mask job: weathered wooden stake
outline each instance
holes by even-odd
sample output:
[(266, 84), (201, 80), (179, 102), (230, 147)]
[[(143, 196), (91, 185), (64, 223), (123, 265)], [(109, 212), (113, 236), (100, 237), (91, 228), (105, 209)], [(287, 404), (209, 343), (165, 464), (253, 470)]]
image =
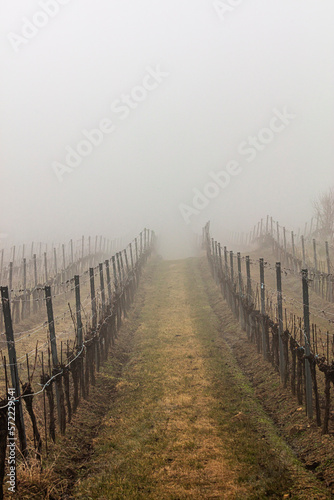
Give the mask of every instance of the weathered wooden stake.
[(131, 267), (133, 271), (134, 265), (133, 256), (132, 247), (132, 243), (129, 244), (130, 253)]
[(110, 275), (109, 260), (105, 260), (106, 272), (107, 281), (108, 297), (109, 306), (111, 306), (112, 299), (112, 295), (111, 280)]
[(332, 281), (331, 266), (329, 254), (329, 248), (328, 241), (326, 241), (325, 244), (326, 252), (327, 272), (328, 276), (327, 278), (328, 298), (328, 299), (331, 303), (333, 299), (332, 292), (333, 294), (332, 285), (333, 287)]
[(263, 358), (266, 360), (268, 356), (268, 348), (266, 334), (265, 317), (264, 319), (265, 313), (265, 292), (264, 271), (264, 259), (260, 257), (259, 263), (260, 261), (260, 272), (261, 304), (262, 326), (262, 340)]
[(303, 302), (304, 326), (304, 334), (305, 356), (305, 380), (306, 402), (306, 409), (307, 415), (311, 420), (313, 416), (312, 397), (312, 383), (310, 363), (310, 334), (309, 311), (309, 304), (308, 281), (308, 269), (302, 269), (302, 280)]
[(291, 232), (291, 239), (292, 247), (293, 263), (293, 269), (295, 273), (297, 270), (296, 262), (295, 251), (294, 233), (292, 230)]
[(9, 300), (11, 300), (11, 292), (13, 288), (13, 262), (10, 262), (9, 265)]
[(99, 267), (100, 283), (101, 296), (102, 308), (102, 313), (104, 316), (105, 312), (105, 294), (104, 283), (103, 268), (103, 264), (101, 263), (99, 263)]
[(36, 288), (38, 284), (37, 269), (37, 257), (35, 253), (33, 256), (34, 275), (34, 285)]
[(224, 246), (224, 255), (225, 271), (226, 278), (227, 280), (229, 276), (228, 267), (228, 261), (227, 252), (227, 248), (228, 247)]
[(230, 277), (232, 285), (233, 289), (234, 287), (234, 278), (233, 261), (233, 252), (231, 249), (230, 254)]
[(81, 309), (80, 288), (80, 282), (79, 275), (75, 275), (74, 278), (75, 287), (76, 309), (76, 313), (77, 335), (77, 345), (78, 349), (80, 349), (83, 343), (83, 331), (81, 313)]
[(23, 320), (26, 316), (27, 312), (29, 314), (27, 306), (27, 269), (26, 258), (23, 258), (23, 297), (22, 316)]
[(277, 304), (278, 316), (279, 350), (279, 362), (280, 374), (281, 380), (284, 386), (286, 386), (286, 363), (284, 351), (283, 338), (283, 317), (282, 298), (282, 294), (281, 271), (281, 266), (280, 262), (276, 262), (276, 270), (277, 292)]
[(58, 273), (57, 260), (57, 251), (56, 247), (53, 248), (54, 260), (54, 267), (55, 275), (59, 274)]
[(306, 268), (306, 264), (305, 251), (305, 244), (304, 237), (302, 234), (301, 238), (302, 248), (302, 267), (305, 268)]
[(238, 283), (239, 301), (239, 320), (242, 328), (244, 328), (243, 310), (242, 297), (243, 299), (242, 288), (242, 283), (241, 264), (241, 255), (239, 251), (237, 254), (238, 279)]
[(251, 282), (250, 263), (250, 257), (248, 256), (246, 256), (246, 267), (247, 285), (247, 295), (249, 303), (253, 302), (252, 301), (252, 287)]
[(49, 282), (48, 281), (48, 275), (47, 258), (47, 254), (48, 253), (44, 252), (44, 265), (45, 279), (45, 283)]
[(318, 269), (317, 256), (316, 241), (317, 240), (313, 239), (313, 245), (314, 263), (314, 285), (315, 291), (320, 291), (320, 286), (319, 288), (320, 283), (318, 281)]
[(25, 458), (27, 455), (27, 445), (24, 421), (22, 406), (19, 378), (15, 344), (12, 322), (8, 289), (8, 287), (1, 287), (1, 291), (2, 305), (4, 318), (9, 360), (12, 384), (12, 387), (15, 391), (14, 396), (16, 400), (16, 407), (15, 418), (19, 436), (21, 451)]
[(97, 325), (97, 315), (96, 300), (95, 291), (94, 272), (94, 268), (90, 268), (89, 270), (90, 278), (90, 286), (91, 298), (92, 318), (92, 327), (95, 332)]

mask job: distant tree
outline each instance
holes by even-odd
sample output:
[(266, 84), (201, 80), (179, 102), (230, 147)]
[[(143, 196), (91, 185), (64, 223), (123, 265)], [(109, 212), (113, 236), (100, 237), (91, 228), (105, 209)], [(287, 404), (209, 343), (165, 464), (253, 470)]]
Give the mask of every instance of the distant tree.
[(313, 202), (314, 214), (317, 220), (317, 233), (321, 239), (333, 241), (334, 237), (334, 186), (327, 191), (319, 195), (317, 199)]

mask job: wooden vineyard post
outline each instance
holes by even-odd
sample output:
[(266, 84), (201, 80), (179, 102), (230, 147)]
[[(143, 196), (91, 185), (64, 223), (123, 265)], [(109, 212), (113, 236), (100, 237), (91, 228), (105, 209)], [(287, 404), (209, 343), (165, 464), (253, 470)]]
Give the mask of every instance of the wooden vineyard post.
[[(66, 245), (62, 244), (62, 271), (61, 276), (62, 274), (61, 281), (63, 282), (63, 286), (64, 292), (66, 289), (66, 267), (65, 250), (65, 246)], [(66, 301), (66, 298), (65, 299)]]
[(47, 254), (48, 253), (44, 252), (44, 267), (45, 279), (45, 283), (49, 282), (48, 281), (48, 275), (47, 258)]
[(120, 328), (122, 319), (122, 312), (121, 307), (120, 292), (118, 280), (117, 276), (116, 263), (116, 259), (115, 255), (113, 256), (112, 257), (113, 275), (114, 281), (114, 285), (116, 296), (116, 308), (117, 326), (116, 333), (119, 328)]
[(279, 346), (279, 364), (280, 374), (281, 380), (285, 388), (287, 383), (286, 376), (286, 363), (284, 351), (283, 338), (283, 319), (282, 296), (281, 271), (281, 266), (280, 262), (276, 262), (276, 271), (277, 293), (277, 298), (278, 320), (278, 324)]
[(125, 271), (123, 263), (122, 251), (120, 251), (119, 254), (119, 256), (121, 268), (123, 279), (124, 284), (125, 282)]
[[(223, 291), (223, 275), (222, 258), (221, 245), (219, 242), (218, 246), (219, 262), (219, 282), (221, 290)], [(225, 290), (224, 292), (224, 297), (225, 295)]]
[(292, 247), (293, 263), (293, 271), (296, 272), (298, 270), (296, 266), (295, 248), (294, 237), (294, 233), (295, 232), (291, 231), (291, 239)]
[(140, 235), (140, 257), (142, 256), (143, 248), (143, 235), (141, 230)]
[(328, 299), (326, 299), (330, 302), (332, 302), (333, 298), (333, 293), (332, 286), (333, 286), (332, 282), (331, 267), (330, 263), (329, 250), (328, 241), (326, 241), (325, 244), (326, 252), (327, 272), (328, 276), (327, 277), (327, 295)]
[(132, 286), (131, 284), (133, 291), (134, 291), (136, 287), (136, 276), (134, 270), (135, 272), (134, 265), (134, 260), (133, 256), (132, 243), (130, 243), (129, 246), (130, 256), (131, 268), (131, 272)]
[(117, 252), (116, 255), (116, 260), (118, 276), (119, 283), (119, 287), (122, 288), (122, 276), (120, 263), (119, 252)]
[(239, 320), (242, 328), (244, 329), (243, 306), (242, 299), (243, 298), (242, 289), (242, 283), (241, 264), (241, 255), (239, 251), (237, 254), (238, 279), (238, 283), (239, 303)]
[(231, 305), (233, 314), (236, 314), (235, 308), (234, 283), (234, 278), (233, 259), (233, 251), (230, 251), (230, 273), (231, 291)]
[[(249, 308), (252, 304), (253, 300), (252, 299), (251, 275), (250, 270), (250, 260), (249, 256), (246, 256), (246, 290), (247, 304)], [(247, 317), (246, 322), (246, 332), (249, 339), (251, 335), (251, 326), (252, 322), (250, 314), (250, 309), (248, 309)]]
[(287, 252), (286, 235), (286, 230), (284, 226), (283, 228), (283, 236), (284, 252), (284, 264), (286, 267), (287, 263)]
[(15, 260), (16, 247), (14, 244), (13, 248), (12, 261), (13, 266), (14, 266)]
[(34, 287), (35, 289), (33, 293), (33, 312), (36, 313), (40, 306), (39, 296), (39, 292), (37, 289), (38, 282), (37, 273), (37, 257), (35, 253), (33, 256), (34, 280)]
[(110, 274), (109, 259), (105, 260), (106, 274), (107, 281), (108, 299), (108, 305), (111, 309), (112, 296), (111, 281)]
[(134, 268), (133, 253), (132, 248), (132, 243), (130, 243), (129, 246), (130, 254), (131, 268), (132, 272)]
[(55, 331), (53, 310), (51, 292), (51, 286), (45, 286), (45, 294), (50, 340), (52, 360), (53, 370), (52, 375), (56, 375), (55, 381), (57, 408), (58, 417), (60, 429), (61, 434), (65, 434), (66, 424), (66, 419), (64, 401), (64, 395), (62, 386), (62, 382), (59, 374), (60, 370), (57, 353), (57, 348)]
[(121, 252), (116, 253), (117, 268), (119, 277), (119, 281), (120, 287), (119, 285), (120, 293), (120, 301), (122, 305), (122, 310), (125, 318), (126, 314), (126, 308), (124, 292), (123, 271), (122, 273), (123, 269), (121, 266)]
[(53, 248), (54, 258), (54, 270), (56, 276), (58, 274), (57, 257), (57, 251), (56, 247)]
[(128, 300), (132, 301), (133, 296), (132, 293), (132, 287), (133, 286), (129, 285), (130, 271), (129, 264), (128, 260), (127, 251), (125, 248), (123, 251), (125, 260), (127, 281), (128, 286), (130, 286), (130, 288), (128, 288), (128, 293), (129, 295)]
[(229, 275), (228, 270), (228, 261), (227, 252), (227, 248), (228, 247), (224, 246), (224, 258), (225, 270), (226, 280), (227, 280)]
[(302, 234), (301, 238), (302, 248), (302, 265), (303, 269), (306, 268), (306, 264), (305, 251), (305, 244), (304, 237)]
[(260, 280), (261, 300), (261, 304), (262, 326), (262, 341), (263, 357), (266, 361), (267, 360), (268, 356), (268, 349), (266, 332), (265, 313), (265, 293), (264, 270), (264, 259), (260, 257), (259, 263), (260, 261)]
[(90, 267), (92, 268), (89, 268), (90, 282), (91, 305), (92, 313), (92, 327), (94, 339), (94, 355), (96, 370), (99, 371), (99, 356), (98, 345), (96, 341), (97, 317), (97, 311), (96, 300), (95, 287), (94, 268)]
[(13, 262), (10, 262), (9, 265), (9, 301), (11, 301), (11, 294), (13, 287)]
[(211, 261), (213, 276), (215, 281), (217, 282), (216, 271), (215, 254), (215, 245), (214, 238), (211, 238)]
[(138, 269), (138, 242), (136, 237), (135, 240), (135, 246), (136, 262), (136, 266)]
[(81, 392), (82, 397), (85, 398), (86, 396), (86, 390), (84, 376), (84, 365), (83, 352), (79, 352), (83, 350), (83, 329), (81, 313), (81, 307), (80, 286), (80, 282), (79, 275), (74, 275), (75, 289), (76, 309), (77, 341), (77, 349), (79, 356), (78, 363), (79, 367)]
[(215, 255), (215, 259), (216, 277), (216, 281), (219, 286), (219, 277), (220, 273), (219, 268), (219, 260), (218, 247), (218, 243), (219, 242), (215, 241), (214, 246)]
[(311, 420), (313, 416), (312, 397), (312, 383), (310, 363), (310, 334), (309, 311), (309, 304), (308, 281), (308, 273), (307, 269), (302, 269), (302, 280), (303, 302), (304, 328), (304, 334), (305, 356), (305, 381), (306, 403), (306, 412), (308, 416)]
[(251, 282), (250, 263), (250, 257), (248, 256), (246, 256), (246, 267), (247, 285), (246, 284), (247, 292), (247, 298), (250, 305), (252, 302), (252, 289)]
[(107, 281), (108, 297), (108, 315), (110, 318), (108, 321), (112, 324), (111, 333), (111, 340), (113, 346), (114, 344), (114, 334), (115, 328), (114, 330), (115, 320), (114, 315), (112, 315), (112, 292), (111, 283), (110, 268), (110, 264), (109, 259), (105, 260), (106, 272)]
[(230, 297), (228, 283), (229, 276), (228, 265), (228, 261), (227, 248), (225, 245), (223, 249), (224, 251), (224, 259), (225, 277), (225, 298), (230, 305)]
[(233, 260), (233, 251), (230, 251), (230, 277), (233, 290), (234, 288), (234, 277)]
[(101, 296), (102, 308), (102, 316), (104, 316), (105, 312), (105, 294), (104, 283), (103, 268), (103, 264), (101, 263), (99, 263), (99, 267), (100, 283)]
[(319, 291), (320, 293), (320, 283), (318, 280), (318, 271), (317, 258), (316, 241), (317, 240), (313, 239), (313, 245), (314, 263), (314, 288), (316, 292)]
[(81, 308), (80, 289), (80, 285), (79, 276), (75, 274), (74, 279), (75, 287), (76, 309), (77, 332), (77, 344), (78, 350), (80, 350), (82, 346), (83, 342), (83, 332), (81, 314)]
[(277, 238), (277, 259), (280, 259), (280, 239), (279, 224), (277, 220), (276, 224)]
[(95, 291), (94, 272), (94, 268), (90, 268), (89, 270), (90, 278), (90, 288), (91, 298), (92, 318), (92, 328), (95, 334), (95, 332), (97, 325), (97, 315), (96, 300)]
[(38, 284), (37, 269), (37, 257), (35, 253), (33, 256), (34, 278), (34, 285), (36, 289)]
[(25, 319), (28, 314), (29, 314), (27, 302), (27, 267), (26, 258), (23, 258), (23, 295), (22, 314), (22, 319)]
[(15, 396), (15, 422), (18, 429), (19, 438), (21, 451), (24, 457), (27, 457), (27, 445), (24, 421), (22, 406), (22, 402), (20, 396), (20, 387), (17, 362), (14, 336), (12, 322), (8, 287), (1, 287), (1, 294), (2, 304), (5, 326), (7, 346), (8, 348), (9, 362), (11, 375), (12, 387), (15, 391), (14, 398)]

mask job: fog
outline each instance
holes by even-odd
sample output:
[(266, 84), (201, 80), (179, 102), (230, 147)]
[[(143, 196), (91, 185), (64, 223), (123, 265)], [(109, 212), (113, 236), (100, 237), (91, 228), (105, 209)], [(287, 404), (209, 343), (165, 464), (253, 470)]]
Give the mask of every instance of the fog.
[(130, 0), (1, 0), (1, 55), (2, 65), (1, 92), (1, 245), (7, 242), (52, 241), (97, 234), (112, 238), (122, 235), (134, 235), (144, 227), (152, 228), (160, 237), (160, 251), (166, 257), (176, 257), (190, 254), (192, 237), (209, 219), (215, 231), (231, 230), (246, 231), (268, 214), (292, 228), (302, 225), (312, 217), (312, 199), (333, 184), (333, 104), (334, 32), (332, 26), (334, 7), (333, 1), (250, 0), (246, 1), (180, 0), (176, 1)]

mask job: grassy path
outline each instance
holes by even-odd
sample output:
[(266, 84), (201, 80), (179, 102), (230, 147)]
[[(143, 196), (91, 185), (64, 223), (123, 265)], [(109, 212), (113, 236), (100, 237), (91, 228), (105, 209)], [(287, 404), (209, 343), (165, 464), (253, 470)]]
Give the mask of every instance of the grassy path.
[[(145, 302), (138, 313), (134, 310), (125, 327), (132, 332), (131, 345), (121, 377), (117, 379), (116, 392), (112, 405), (93, 444), (94, 452), (88, 465), (88, 471), (72, 493), (74, 498), (97, 499), (200, 499), (329, 498), (309, 473), (304, 471), (285, 444), (277, 435), (273, 426), (254, 397), (253, 391), (239, 369), (224, 340), (217, 317), (210, 306), (197, 260), (189, 259), (184, 261), (162, 262), (152, 265), (144, 284)], [(112, 363), (103, 369), (104, 384), (115, 383), (115, 374)]]

